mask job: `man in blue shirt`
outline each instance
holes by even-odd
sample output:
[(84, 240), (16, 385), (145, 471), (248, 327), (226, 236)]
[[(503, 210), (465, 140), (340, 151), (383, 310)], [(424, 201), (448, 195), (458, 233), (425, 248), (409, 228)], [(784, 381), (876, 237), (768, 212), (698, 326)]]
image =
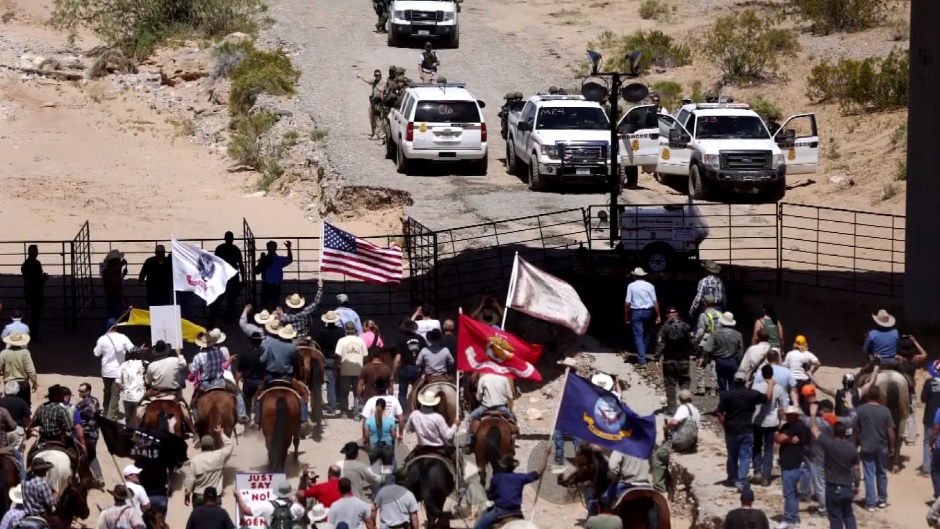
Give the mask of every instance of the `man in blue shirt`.
[(882, 309), (872, 316), (877, 327), (868, 332), (864, 344), (864, 350), (872, 360), (878, 359), (881, 364), (897, 364), (898, 344), (900, 337), (898, 331), (895, 327), (896, 321), (895, 317), (889, 314), (886, 310)]
[(340, 316), (341, 327), (351, 321), (355, 326), (357, 336), (361, 335), (363, 331), (361, 319), (357, 312), (350, 307), (348, 296), (343, 293), (337, 294), (337, 299), (338, 307), (334, 310)]
[(493, 506), (482, 514), (475, 524), (474, 529), (489, 529), (501, 518), (508, 515), (517, 514), (521, 517), (523, 488), (527, 484), (538, 481), (541, 477), (542, 472), (517, 473), (513, 470), (518, 466), (518, 462), (510, 454), (502, 459), (501, 463), (506, 472), (495, 474), (492, 478), (487, 494), (488, 499), (493, 502)]
[[(771, 349), (767, 356), (767, 361), (771, 366), (773, 370), (773, 377), (779, 387), (783, 388), (786, 395), (784, 404), (784, 408), (792, 403), (795, 405), (799, 402), (796, 379), (790, 370), (784, 366), (780, 365), (781, 355), (779, 351), (775, 349)], [(754, 376), (754, 383), (763, 382), (764, 377), (759, 369)]]
[(281, 285), (283, 281), (284, 269), (292, 263), (293, 259), (291, 241), (284, 241), (287, 252), (286, 257), (277, 255), (277, 243), (269, 240), (266, 246), (267, 252), (261, 254), (256, 265), (256, 274), (261, 275), (262, 282), (260, 303), (263, 308), (272, 312), (280, 302), (281, 296)]
[(624, 321), (632, 327), (637, 355), (637, 364), (644, 368), (646, 364), (646, 352), (648, 344), (648, 335), (654, 321), (653, 317), (655, 314), (655, 324), (659, 325), (661, 320), (660, 309), (655, 289), (653, 285), (643, 278), (648, 274), (641, 268), (637, 266), (632, 273), (634, 281), (629, 284), (627, 289), (624, 307)]

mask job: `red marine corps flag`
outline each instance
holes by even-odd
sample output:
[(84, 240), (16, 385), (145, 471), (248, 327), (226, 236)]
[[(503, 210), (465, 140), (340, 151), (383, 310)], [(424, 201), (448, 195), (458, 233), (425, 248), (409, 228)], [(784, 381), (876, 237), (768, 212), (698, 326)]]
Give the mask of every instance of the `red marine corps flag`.
[(530, 344), (511, 334), (477, 321), (460, 313), (457, 352), (457, 366), (460, 371), (492, 373), (509, 377), (514, 379), (519, 378), (541, 382), (541, 376), (534, 366), (538, 361), (542, 352), (542, 346)]

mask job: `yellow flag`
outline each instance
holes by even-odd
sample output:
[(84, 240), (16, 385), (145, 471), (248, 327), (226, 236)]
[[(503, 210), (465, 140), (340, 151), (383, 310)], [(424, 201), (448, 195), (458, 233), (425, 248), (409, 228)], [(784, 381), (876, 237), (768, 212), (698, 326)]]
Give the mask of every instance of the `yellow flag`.
[[(120, 326), (151, 326), (150, 311), (146, 310), (134, 308), (131, 311), (128, 321), (117, 324)], [(185, 319), (181, 319), (182, 337), (184, 341), (193, 343), (200, 333), (205, 333), (206, 329)]]

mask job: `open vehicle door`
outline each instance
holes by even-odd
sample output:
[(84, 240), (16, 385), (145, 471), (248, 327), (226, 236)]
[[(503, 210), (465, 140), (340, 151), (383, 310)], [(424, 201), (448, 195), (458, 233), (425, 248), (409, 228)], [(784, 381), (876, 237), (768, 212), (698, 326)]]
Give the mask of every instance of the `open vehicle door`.
[(693, 150), (691, 146), (692, 134), (677, 121), (673, 121), (665, 136), (659, 135), (658, 143), (657, 172), (669, 175), (687, 176)]
[(657, 113), (654, 105), (644, 105), (631, 108), (621, 119), (617, 126), (620, 136), (620, 153), (633, 153), (627, 164), (633, 166), (656, 166), (659, 155), (659, 139), (666, 129), (670, 128), (675, 120), (670, 115)]
[[(807, 174), (817, 172), (819, 156), (819, 139), (816, 119), (814, 113), (807, 113), (793, 116), (787, 119), (774, 136), (774, 140), (779, 144), (784, 156), (787, 174)], [(785, 137), (790, 130), (794, 131), (796, 137), (792, 142), (786, 141)]]

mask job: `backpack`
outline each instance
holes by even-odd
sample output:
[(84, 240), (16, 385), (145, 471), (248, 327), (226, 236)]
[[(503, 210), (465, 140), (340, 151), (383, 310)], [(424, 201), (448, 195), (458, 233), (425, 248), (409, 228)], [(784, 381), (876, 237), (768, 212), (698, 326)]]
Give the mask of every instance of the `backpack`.
[(277, 501), (271, 501), (272, 505), (274, 505), (274, 511), (271, 517), (271, 521), (268, 525), (269, 529), (293, 529), (293, 516), (291, 513), (291, 504)]

